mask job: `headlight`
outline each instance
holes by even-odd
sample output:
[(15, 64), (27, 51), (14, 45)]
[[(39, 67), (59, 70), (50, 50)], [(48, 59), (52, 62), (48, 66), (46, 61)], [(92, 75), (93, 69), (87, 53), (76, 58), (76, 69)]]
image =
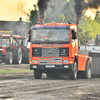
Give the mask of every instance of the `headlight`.
[(34, 60), (31, 62), (36, 63), (37, 63), (37, 60)]
[(64, 60), (64, 63), (69, 63), (69, 60)]

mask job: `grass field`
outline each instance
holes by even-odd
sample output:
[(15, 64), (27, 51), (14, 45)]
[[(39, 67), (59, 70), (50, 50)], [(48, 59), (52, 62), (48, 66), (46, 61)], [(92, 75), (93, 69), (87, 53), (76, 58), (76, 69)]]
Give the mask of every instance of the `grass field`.
[(23, 69), (21, 70), (1, 70), (0, 73), (1, 74), (13, 73), (24, 72), (31, 72), (31, 70), (29, 69)]

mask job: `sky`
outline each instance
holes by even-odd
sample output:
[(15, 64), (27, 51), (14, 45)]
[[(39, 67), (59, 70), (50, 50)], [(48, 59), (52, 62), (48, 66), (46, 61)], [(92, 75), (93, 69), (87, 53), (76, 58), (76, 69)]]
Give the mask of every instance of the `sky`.
[(10, 21), (18, 21), (20, 17), (22, 17), (22, 21), (27, 21), (27, 14), (29, 13), (29, 9), (32, 10), (33, 9), (33, 5), (36, 4), (37, 4), (37, 0), (0, 0), (0, 20), (1, 20), (5, 21), (3, 20)]

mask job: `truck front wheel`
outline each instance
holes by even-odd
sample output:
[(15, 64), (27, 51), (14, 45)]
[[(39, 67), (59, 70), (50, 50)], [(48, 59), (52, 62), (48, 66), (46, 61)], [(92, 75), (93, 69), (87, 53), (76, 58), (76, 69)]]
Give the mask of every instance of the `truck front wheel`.
[(73, 65), (73, 70), (69, 71), (69, 78), (72, 79), (76, 79), (77, 77), (77, 63), (75, 61)]
[(34, 70), (34, 75), (35, 79), (41, 79), (42, 76), (42, 72), (39, 70)]

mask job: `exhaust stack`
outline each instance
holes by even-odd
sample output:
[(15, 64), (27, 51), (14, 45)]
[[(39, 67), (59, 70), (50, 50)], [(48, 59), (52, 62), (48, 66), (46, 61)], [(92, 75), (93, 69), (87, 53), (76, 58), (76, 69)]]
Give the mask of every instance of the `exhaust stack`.
[(77, 31), (78, 43), (78, 50), (79, 52), (79, 47), (80, 49), (79, 44), (79, 30), (78, 29), (79, 19), (77, 17), (76, 22), (77, 27)]
[(43, 21), (43, 15), (40, 15), (40, 23), (44, 22)]

